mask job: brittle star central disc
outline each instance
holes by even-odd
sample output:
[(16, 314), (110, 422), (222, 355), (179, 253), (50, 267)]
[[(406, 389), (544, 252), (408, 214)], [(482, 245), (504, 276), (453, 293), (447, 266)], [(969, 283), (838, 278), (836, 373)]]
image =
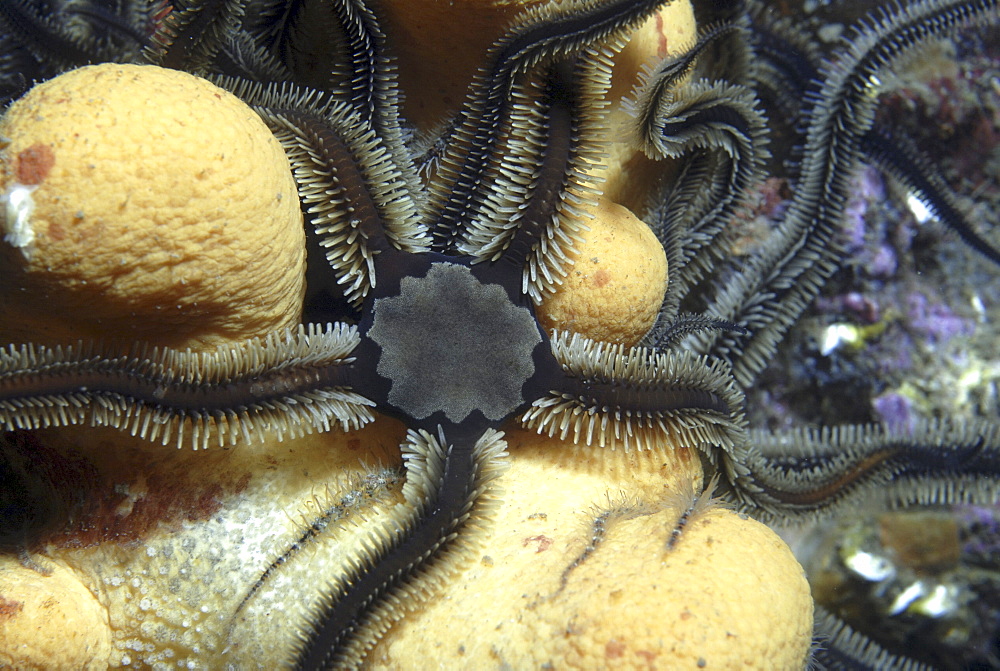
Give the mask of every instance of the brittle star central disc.
[(531, 311), (513, 303), (504, 288), (496, 284), (483, 283), (464, 265), (436, 261), (424, 277), (407, 277), (402, 280), (399, 295), (377, 299), (374, 303), (374, 320), (368, 336), (383, 348), (376, 371), (392, 382), (388, 398), (392, 405), (415, 419), (423, 419), (441, 410), (450, 422), (460, 423), (478, 408), (488, 420), (499, 421), (508, 416), (524, 402), (522, 387), (535, 371), (531, 352), (543, 340)]

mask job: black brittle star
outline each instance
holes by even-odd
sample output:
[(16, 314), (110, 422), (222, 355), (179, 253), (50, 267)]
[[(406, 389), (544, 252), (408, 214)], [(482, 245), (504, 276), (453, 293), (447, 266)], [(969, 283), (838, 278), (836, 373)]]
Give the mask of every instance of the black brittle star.
[[(862, 159), (874, 160), (932, 202), (944, 202), (943, 189), (907, 146), (895, 152), (872, 122), (879, 73), (923, 41), (997, 16), (990, 2), (921, 2), (858, 25), (841, 57), (784, 86), (806, 90), (803, 161), (791, 207), (758, 256), (718, 285), (711, 282), (727, 253), (724, 230), (762, 174), (766, 128), (754, 89), (780, 86), (765, 69), (740, 70), (729, 84), (709, 81), (696, 59), (722, 43), (744, 67), (762, 53), (777, 72), (795, 55), (791, 45), (750, 41), (765, 32), (736, 17), (706, 32), (690, 53), (653, 69), (636, 102), (642, 144), (654, 158), (688, 156), (655, 218), (671, 264), (670, 285), (661, 318), (644, 347), (628, 351), (570, 334), (543, 332), (534, 315), (535, 304), (565, 275), (595, 183), (587, 171), (600, 161), (601, 147), (595, 143), (612, 50), (663, 2), (583, 2), (527, 11), (493, 47), (461, 110), (435, 142), (424, 188), (403, 135), (394, 73), (377, 17), (364, 3), (337, 3), (330, 10), (344, 60), (327, 79), (297, 71), (295, 55), (309, 52), (295, 43), (307, 2), (285, 12), (234, 1), (178, 4), (147, 47), (152, 61), (214, 77), (254, 107), (284, 145), (295, 170), (303, 204), (327, 254), (350, 323), (308, 327), (207, 355), (162, 351), (152, 356), (110, 357), (98, 345), (57, 349), (14, 345), (0, 359), (0, 417), (8, 429), (89, 423), (120, 427), (154, 440), (199, 446), (256, 439), (268, 430), (293, 435), (370, 422), (370, 406), (407, 424), (406, 515), (382, 526), (315, 607), (294, 656), (299, 667), (358, 664), (392, 622), (404, 615), (400, 600), (429, 598), (417, 585), (486, 518), (488, 484), (498, 476), (505, 444), (499, 427), (510, 421), (589, 445), (631, 448), (696, 447), (721, 476), (721, 492), (754, 516), (778, 521), (825, 515), (854, 499), (884, 495), (890, 505), (997, 499), (998, 443), (994, 424), (929, 423), (911, 434), (856, 427), (781, 436), (746, 433), (740, 387), (750, 387), (790, 326), (844, 258), (835, 238), (851, 176)], [(9, 35), (5, 75), (23, 52), (60, 70), (66, 53), (90, 42), (59, 23), (44, 23), (29, 2), (14, 2), (0, 20)], [(134, 49), (136, 19), (80, 6), (77, 13)], [(882, 658), (850, 636), (841, 636), (827, 657), (861, 655), (860, 664)], [(54, 32), (62, 37), (52, 57), (27, 37)]]

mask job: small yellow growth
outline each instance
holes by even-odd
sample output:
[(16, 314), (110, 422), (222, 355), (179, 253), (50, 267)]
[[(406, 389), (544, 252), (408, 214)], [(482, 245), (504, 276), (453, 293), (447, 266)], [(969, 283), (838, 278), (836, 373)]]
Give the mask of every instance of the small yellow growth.
[(567, 329), (596, 340), (634, 345), (646, 334), (654, 322), (662, 302), (667, 280), (667, 264), (662, 246), (647, 225), (625, 208), (602, 198), (593, 212), (595, 218), (585, 221), (590, 230), (583, 234), (584, 240), (578, 243), (575, 261), (553, 295), (547, 296), (537, 312), (539, 320), (547, 331), (554, 328)]
[(7, 214), (0, 219), (5, 239), (0, 244), (0, 311), (4, 340), (54, 343), (89, 338), (155, 341), (162, 345), (204, 348), (297, 323), (304, 286), (304, 231), (295, 185), (282, 148), (254, 112), (237, 98), (206, 81), (181, 72), (149, 66), (106, 64), (77, 69), (35, 87), (0, 119), (0, 135), (5, 143), (0, 154), (0, 189)]
[(48, 576), (15, 563), (6, 563), (0, 571), (0, 667), (16, 669), (106, 669), (111, 649), (111, 631), (107, 611), (90, 590), (82, 584), (75, 571), (58, 562), (45, 560), (45, 568), (52, 571)]

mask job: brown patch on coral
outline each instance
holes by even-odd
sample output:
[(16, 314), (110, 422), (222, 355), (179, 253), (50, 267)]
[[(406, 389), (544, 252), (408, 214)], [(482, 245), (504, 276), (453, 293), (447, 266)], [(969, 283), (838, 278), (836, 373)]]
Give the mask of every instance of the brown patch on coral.
[(645, 660), (648, 665), (652, 666), (659, 654), (650, 651), (644, 650), (637, 650), (635, 654)]
[[(210, 518), (221, 509), (226, 497), (244, 491), (250, 482), (250, 473), (244, 473), (238, 477), (222, 468), (193, 469), (164, 464), (153, 464), (149, 470), (136, 463), (130, 463), (131, 470), (102, 473), (101, 479), (92, 493), (87, 509), (80, 517), (79, 523), (68, 528), (57, 542), (62, 546), (85, 547), (111, 542), (131, 545), (139, 542), (163, 524), (170, 528), (179, 528), (183, 521), (193, 522)], [(213, 474), (213, 480), (202, 479), (207, 472)]]
[(664, 19), (662, 13), (657, 13), (655, 17), (657, 33), (658, 33), (657, 50), (657, 57), (663, 59), (669, 54), (669, 47), (665, 33)]
[(219, 511), (227, 497), (239, 494), (246, 490), (251, 480), (251, 473), (233, 471), (227, 468), (228, 451), (189, 453), (179, 460), (175, 454), (156, 455), (158, 445), (147, 451), (132, 445), (117, 450), (107, 445), (87, 456), (73, 449), (56, 449), (45, 444), (45, 434), (13, 432), (3, 436), (0, 445), (2, 483), (0, 487), (0, 508), (4, 513), (0, 534), (0, 548), (11, 550), (33, 547), (43, 541), (62, 547), (88, 547), (110, 542), (129, 544), (138, 542), (162, 525), (178, 528), (183, 522), (207, 519)]
[(16, 173), (18, 182), (25, 185), (33, 186), (41, 184), (46, 178), (55, 162), (54, 152), (47, 144), (36, 143), (18, 153)]
[(57, 242), (66, 239), (66, 231), (63, 225), (60, 222), (54, 221), (48, 225), (48, 235), (52, 240)]
[(624, 655), (626, 648), (625, 644), (614, 639), (612, 639), (605, 644), (605, 657), (613, 659), (619, 658)]
[(600, 288), (606, 285), (611, 279), (611, 275), (605, 268), (600, 268), (592, 275), (592, 282), (593, 286)]
[(17, 616), (23, 609), (24, 604), (22, 602), (13, 600), (7, 599), (0, 595), (0, 623), (5, 622)]

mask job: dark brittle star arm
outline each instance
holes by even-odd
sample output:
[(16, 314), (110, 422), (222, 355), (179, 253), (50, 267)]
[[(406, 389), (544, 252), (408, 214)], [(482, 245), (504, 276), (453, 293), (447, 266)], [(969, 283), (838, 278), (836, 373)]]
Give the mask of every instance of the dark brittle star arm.
[(73, 3), (56, 11), (41, 8), (30, 0), (6, 0), (0, 4), (0, 34), (3, 44), (3, 55), (0, 59), (0, 82), (8, 82), (1, 92), (0, 106), (27, 90), (33, 82), (45, 79), (85, 63), (128, 60), (139, 55), (146, 43), (146, 32), (152, 21), (151, 10), (130, 8), (119, 13), (101, 3), (93, 2)]
[(431, 179), (430, 196), (425, 219), (432, 228), (435, 250), (451, 253), (464, 236), (467, 228), (488, 208), (492, 193), (490, 177), (498, 172), (503, 141), (516, 105), (512, 92), (520, 75), (542, 63), (581, 53), (594, 45), (617, 45), (644, 20), (666, 3), (662, 0), (612, 0), (601, 2), (589, 1), (567, 6), (548, 4), (526, 11), (517, 19), (515, 27), (493, 45), (487, 57), (488, 65), (482, 69), (473, 82), (465, 104), (438, 144), (443, 148)]
[(37, 60), (52, 64), (54, 71), (67, 69), (81, 63), (104, 56), (97, 40), (83, 36), (69, 28), (66, 21), (67, 15), (61, 12), (45, 12), (28, 0), (10, 0), (0, 4), (0, 27), (6, 33), (14, 36), (22, 46), (34, 55)]
[(400, 505), (370, 534), (369, 541), (349, 563), (332, 588), (312, 607), (306, 621), (299, 630), (300, 642), (292, 654), (296, 669), (356, 668), (365, 656), (391, 625), (424, 600), (429, 593), (457, 569), (456, 563), (473, 545), (476, 532), (485, 526), (495, 505), (488, 488), (503, 470), (506, 444), (500, 432), (490, 429), (480, 435), (452, 426), (434, 436), (424, 431), (411, 431), (402, 448), (408, 474), (403, 492), (406, 503)]
[(418, 208), (407, 177), (407, 165), (396, 160), (397, 153), (376, 131), (371, 122), (356, 112), (352, 105), (334, 100), (326, 93), (289, 84), (264, 86), (229, 78), (216, 80), (240, 97), (255, 109), (282, 144), (294, 172), (304, 212), (318, 235), (338, 284), (351, 304), (359, 307), (376, 283), (375, 258), (379, 254), (400, 252), (414, 255), (427, 250), (428, 239), (418, 220)]
[(764, 162), (768, 155), (766, 148), (766, 121), (751, 90), (743, 86), (700, 79), (671, 89), (651, 80), (640, 92), (639, 109), (654, 109), (642, 115), (650, 124), (638, 128), (640, 141), (647, 154), (655, 158), (686, 158), (665, 202), (656, 211), (653, 226), (667, 253), (671, 271), (660, 324), (654, 327), (653, 342), (660, 327), (676, 318), (682, 298), (699, 282), (705, 278), (724, 255), (723, 246), (715, 244), (732, 220), (746, 204), (752, 191), (763, 179)]
[(164, 67), (203, 74), (211, 70), (210, 65), (217, 54), (222, 51), (231, 34), (238, 29), (247, 7), (247, 0), (174, 0), (169, 11), (158, 23), (146, 52), (149, 62)]
[[(386, 37), (372, 8), (363, 0), (339, 0), (335, 2), (314, 3), (300, 2), (291, 5), (274, 39), (281, 57), (281, 62), (291, 73), (290, 81), (325, 92), (345, 104), (374, 130), (381, 143), (386, 146), (411, 193), (417, 193), (421, 188), (408, 151), (404, 146), (399, 116), (400, 96), (393, 66), (386, 44)], [(327, 62), (317, 57), (319, 53), (330, 53), (332, 48), (343, 56), (330, 67), (324, 68), (316, 64)]]
[[(993, 263), (1000, 263), (1000, 248), (978, 232), (958, 203), (952, 190), (936, 170), (930, 157), (920, 150), (911, 138), (891, 129), (884, 121), (876, 119), (870, 129), (860, 138), (859, 149), (865, 162), (871, 163), (902, 185), (943, 224), (958, 234), (964, 242)], [(817, 85), (820, 74), (819, 57), (807, 42), (808, 38), (783, 21), (772, 21), (761, 15), (760, 22), (754, 26), (755, 47), (761, 57), (755, 70), (759, 85), (769, 92), (773, 102), (786, 118), (797, 118), (810, 98), (810, 89)]]
[(725, 287), (708, 307), (711, 313), (747, 326), (750, 336), (713, 335), (698, 342), (698, 349), (731, 359), (737, 381), (747, 386), (763, 368), (777, 343), (837, 266), (842, 250), (835, 235), (846, 204), (851, 175), (863, 159), (862, 140), (873, 124), (880, 73), (918, 45), (929, 39), (993, 18), (997, 9), (996, 1), (924, 0), (882, 15), (879, 19), (855, 27), (842, 57), (822, 68), (819, 87), (810, 94), (810, 111), (800, 177), (791, 203), (774, 242), (749, 266), (742, 279)]
[(847, 425), (829, 429), (804, 430), (776, 435), (765, 431), (752, 431), (746, 444), (734, 452), (723, 467), (730, 473), (730, 497), (765, 522), (828, 517), (844, 507), (870, 501), (893, 508), (916, 504), (997, 503), (1000, 479), (1000, 424), (984, 421), (965, 422), (933, 421), (920, 423), (910, 429), (891, 429), (877, 425)]
[(627, 349), (622, 346), (596, 342), (579, 336), (556, 332), (552, 337), (552, 352), (561, 369), (559, 376), (549, 375), (533, 383), (547, 388), (520, 418), (521, 423), (542, 433), (596, 446), (621, 446), (642, 449), (700, 448), (712, 453), (716, 447), (729, 452), (744, 441), (743, 397), (733, 383), (725, 364), (683, 351), (658, 352), (640, 347)]
[(959, 235), (966, 244), (994, 264), (1000, 264), (1000, 246), (980, 234), (970, 220), (963, 212), (952, 191), (932, 165), (931, 159), (921, 152), (911, 139), (893, 132), (877, 124), (861, 139), (861, 147), (866, 159), (900, 183), (943, 224)]
[(0, 352), (0, 426), (6, 430), (88, 423), (111, 426), (151, 441), (204, 448), (213, 442), (222, 445), (244, 440), (261, 440), (269, 432), (275, 432), (279, 438), (329, 430), (335, 422), (347, 431), (370, 422), (372, 402), (352, 389), (353, 351), (359, 341), (355, 327), (339, 324), (322, 329), (315, 326), (222, 346), (209, 353), (137, 346), (127, 355), (100, 344), (81, 344), (70, 347), (14, 346)]
[(512, 291), (530, 297), (536, 304), (562, 280), (586, 220), (582, 207), (596, 203), (596, 182), (587, 172), (600, 162), (604, 147), (593, 140), (603, 119), (598, 100), (610, 81), (610, 63), (600, 54), (561, 59), (535, 68), (520, 76), (513, 90), (514, 104), (509, 122), (511, 133), (504, 143), (504, 158), (499, 160), (492, 198), (465, 232), (458, 249), (473, 258), (475, 263), (490, 264), (488, 272), (502, 283), (520, 280), (518, 285), (509, 287)]

